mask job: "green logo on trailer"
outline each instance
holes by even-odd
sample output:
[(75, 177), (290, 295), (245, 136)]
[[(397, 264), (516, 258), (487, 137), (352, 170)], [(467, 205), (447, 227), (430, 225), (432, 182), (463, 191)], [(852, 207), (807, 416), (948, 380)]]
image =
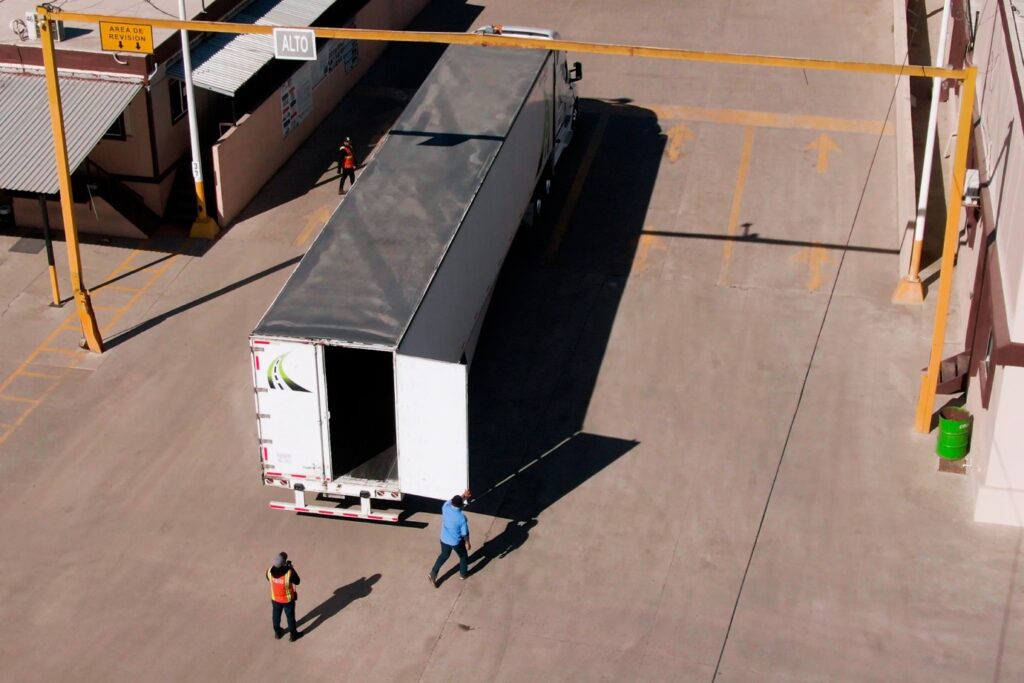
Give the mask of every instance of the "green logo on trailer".
[(283, 361), (289, 353), (285, 353), (275, 358), (268, 367), (267, 372), (267, 376), (268, 384), (271, 389), (289, 389), (293, 391), (309, 393), (309, 390), (298, 384), (287, 375), (283, 366)]

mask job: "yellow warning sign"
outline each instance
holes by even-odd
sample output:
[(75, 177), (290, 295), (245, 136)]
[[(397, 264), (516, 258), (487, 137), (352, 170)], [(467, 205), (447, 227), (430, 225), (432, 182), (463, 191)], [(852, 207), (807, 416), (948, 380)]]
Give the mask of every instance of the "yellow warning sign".
[(111, 22), (99, 21), (101, 48), (105, 51), (145, 53), (152, 54), (154, 50), (153, 39), (153, 27), (149, 25), (120, 22)]

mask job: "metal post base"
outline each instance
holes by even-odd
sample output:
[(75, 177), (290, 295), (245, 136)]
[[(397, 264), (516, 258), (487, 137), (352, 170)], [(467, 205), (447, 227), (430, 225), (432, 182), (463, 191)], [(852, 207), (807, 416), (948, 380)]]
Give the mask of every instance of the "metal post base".
[(899, 282), (892, 296), (891, 300), (893, 304), (918, 305), (924, 303), (924, 293), (923, 284), (920, 279), (912, 280), (905, 276)]

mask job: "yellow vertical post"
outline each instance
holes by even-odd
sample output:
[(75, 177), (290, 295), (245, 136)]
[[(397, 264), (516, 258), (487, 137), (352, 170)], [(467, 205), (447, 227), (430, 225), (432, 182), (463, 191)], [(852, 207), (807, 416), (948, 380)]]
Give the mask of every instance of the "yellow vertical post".
[(915, 432), (924, 433), (930, 432), (942, 357), (953, 282), (953, 272), (959, 234), (961, 207), (967, 160), (973, 125), (973, 110), (977, 73), (976, 66), (965, 69), (957, 133), (957, 142), (952, 177), (948, 193), (947, 216), (941, 261), (938, 299), (936, 309), (931, 352), (928, 367), (921, 381), (919, 398), (915, 420)]
[(84, 337), (89, 350), (99, 353), (103, 352), (103, 343), (89, 296), (82, 283), (78, 234), (75, 222), (69, 165), (68, 161), (54, 45), (50, 10), (40, 6), (37, 11), (42, 17), (40, 32), (58, 177), (60, 198), (68, 255), (71, 284)]

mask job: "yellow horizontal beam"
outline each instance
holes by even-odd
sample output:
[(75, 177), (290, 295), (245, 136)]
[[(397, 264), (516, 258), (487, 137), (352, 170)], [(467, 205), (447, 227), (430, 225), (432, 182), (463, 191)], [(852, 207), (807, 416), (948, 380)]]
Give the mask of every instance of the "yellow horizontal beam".
[[(695, 62), (861, 73), (868, 73), (963, 80), (966, 73), (962, 70), (925, 66), (855, 62), (727, 53), (561, 40), (542, 40), (509, 36), (462, 33), (300, 27), (312, 30), (318, 38), (470, 45), (526, 49), (559, 50), (572, 52)], [(41, 6), (36, 11), (40, 14), (65, 21), (93, 24), (103, 21), (143, 24), (157, 28), (215, 33), (271, 35), (274, 26), (223, 22), (187, 21), (165, 18), (118, 16), (62, 11), (53, 12)]]

